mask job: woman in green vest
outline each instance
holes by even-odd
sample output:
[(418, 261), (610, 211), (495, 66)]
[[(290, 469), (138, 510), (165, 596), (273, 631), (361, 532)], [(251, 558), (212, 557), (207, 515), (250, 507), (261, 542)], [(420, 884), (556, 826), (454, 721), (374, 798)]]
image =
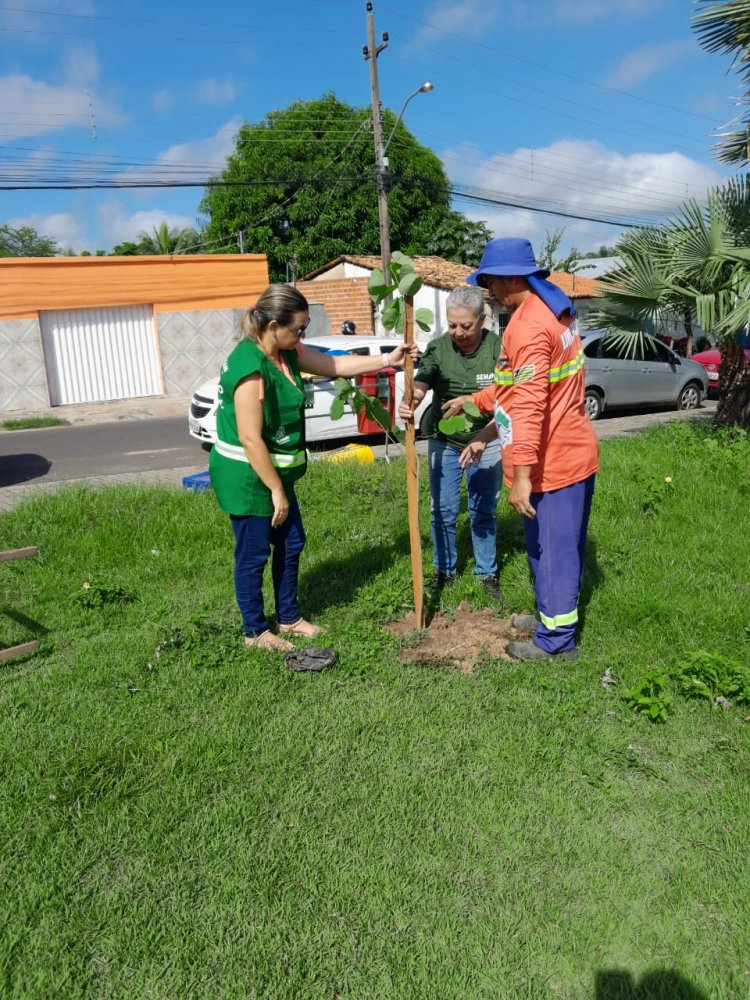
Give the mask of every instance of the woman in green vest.
[[(305, 397), (300, 371), (328, 377), (350, 377), (402, 364), (406, 353), (416, 354), (418, 349), (400, 345), (390, 353), (373, 356), (334, 356), (306, 349), (301, 342), (309, 322), (308, 302), (301, 293), (287, 283), (270, 285), (242, 318), (243, 337), (221, 368), (217, 416), (217, 440), (210, 456), (211, 482), (221, 508), (229, 514), (235, 538), (235, 588), (247, 646), (286, 651), (295, 648), (283, 635), (313, 638), (322, 630), (302, 617), (298, 601), (298, 566), (306, 538), (293, 485), (306, 471), (304, 406)], [(272, 548), (273, 583), (279, 636), (270, 631), (264, 611), (262, 589), (263, 573)]]

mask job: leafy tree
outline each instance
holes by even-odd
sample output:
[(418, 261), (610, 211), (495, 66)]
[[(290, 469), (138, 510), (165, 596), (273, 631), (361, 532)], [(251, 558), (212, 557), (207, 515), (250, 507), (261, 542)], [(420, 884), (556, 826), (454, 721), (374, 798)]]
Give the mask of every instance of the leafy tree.
[[(239, 232), (243, 232), (245, 249), (267, 254), (272, 281), (285, 279), (287, 265), (295, 254), (298, 268), (303, 274), (344, 253), (375, 254), (380, 248), (374, 157), (370, 109), (353, 107), (328, 94), (319, 99), (295, 102), (285, 109), (272, 111), (259, 124), (242, 124), (224, 170), (207, 187), (199, 209), (209, 218), (204, 235), (214, 246), (236, 251)], [(438, 157), (417, 141), (391, 111), (383, 111), (383, 130), (389, 142), (388, 203), (392, 245), (407, 248), (411, 253), (424, 254), (441, 226), (457, 214), (450, 210), (450, 184)], [(453, 244), (459, 254), (463, 244), (457, 239)]]
[(551, 231), (545, 229), (545, 240), (540, 251), (536, 255), (537, 262), (540, 267), (559, 272), (569, 272), (574, 264), (582, 257), (580, 253), (574, 246), (565, 257), (556, 258), (557, 253), (565, 232), (565, 226)]
[[(692, 24), (703, 47), (711, 52), (729, 53), (734, 56), (732, 66), (738, 71), (745, 93), (739, 102), (741, 106), (750, 107), (750, 3), (746, 0), (696, 0), (697, 7), (692, 19)], [(720, 161), (735, 164), (748, 164), (750, 154), (750, 113), (745, 112), (740, 118), (731, 123), (721, 135), (721, 140), (717, 145), (717, 157)]]
[(4, 224), (0, 229), (0, 257), (49, 257), (57, 255), (60, 251), (55, 238), (40, 236), (36, 230), (28, 226), (13, 228)]
[[(484, 222), (475, 222), (466, 218), (462, 213), (451, 210), (433, 232), (425, 234), (422, 238), (422, 253), (440, 257), (470, 266), (477, 266), (487, 241), (492, 238), (492, 232)], [(407, 253), (415, 253), (411, 248), (407, 248)]]
[(140, 255), (139, 244), (132, 241), (125, 241), (125, 242), (115, 245), (110, 255), (117, 256), (125, 256)]
[(183, 228), (177, 227), (170, 228), (165, 221), (158, 226), (153, 227), (152, 233), (144, 232), (139, 233), (138, 254), (149, 255), (163, 255), (201, 252), (201, 237), (195, 229), (190, 227)]

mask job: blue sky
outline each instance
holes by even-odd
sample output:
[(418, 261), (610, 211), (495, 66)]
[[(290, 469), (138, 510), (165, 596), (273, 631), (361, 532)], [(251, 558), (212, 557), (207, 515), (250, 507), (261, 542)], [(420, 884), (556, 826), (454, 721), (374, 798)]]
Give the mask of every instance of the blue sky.
[[(565, 226), (565, 244), (588, 250), (616, 240), (620, 227), (533, 211), (540, 208), (620, 223), (664, 219), (688, 196), (698, 197), (729, 174), (712, 156), (712, 131), (734, 117), (738, 84), (725, 57), (704, 53), (690, 28), (691, 0), (374, 0), (377, 40), (388, 31), (389, 43), (378, 59), (382, 103), (398, 112), (406, 98), (427, 79), (436, 89), (409, 102), (404, 121), (418, 139), (442, 157), (451, 181), (463, 190), (491, 191), (494, 199), (528, 207), (486, 206), (458, 199), (454, 206), (474, 219), (484, 219), (497, 235), (526, 235), (538, 248), (546, 231)], [(261, 120), (268, 111), (329, 92), (358, 107), (370, 104), (369, 68), (361, 52), (368, 38), (365, 0), (288, 0), (238, 3), (159, 0), (12, 0), (0, 4), (0, 180), (3, 185), (121, 181), (155, 171), (163, 178), (200, 180), (221, 168), (240, 122)], [(196, 225), (202, 187), (173, 190), (0, 190), (0, 224), (28, 224), (76, 249), (107, 249), (166, 219), (172, 225)]]

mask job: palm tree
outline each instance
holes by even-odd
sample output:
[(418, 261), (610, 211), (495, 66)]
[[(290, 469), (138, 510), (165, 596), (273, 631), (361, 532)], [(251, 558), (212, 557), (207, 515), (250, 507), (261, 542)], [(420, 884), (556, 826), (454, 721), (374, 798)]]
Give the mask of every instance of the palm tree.
[[(700, 44), (709, 51), (734, 54), (733, 66), (738, 72), (745, 89), (745, 95), (740, 104), (750, 107), (750, 3), (746, 0), (696, 0), (696, 9), (692, 18), (692, 24), (698, 36)], [(717, 158), (724, 162), (735, 164), (747, 164), (750, 159), (750, 116), (748, 113), (726, 126), (727, 130), (719, 134), (721, 140), (717, 145)], [(732, 127), (741, 124), (741, 128)]]
[(750, 176), (735, 178), (708, 193), (705, 207), (692, 199), (682, 206), (677, 216), (660, 229), (648, 228), (633, 231), (618, 244), (617, 252), (623, 259), (622, 267), (600, 281), (606, 289), (601, 308), (589, 321), (609, 328), (625, 353), (645, 327), (670, 314), (679, 317), (690, 332), (694, 321), (720, 337), (721, 359), (719, 404), (714, 422), (718, 425), (750, 427), (750, 370), (737, 341), (738, 331), (750, 329)]
[(157, 226), (153, 226), (153, 232), (149, 233), (144, 231), (138, 234), (138, 249), (139, 254), (165, 255), (187, 253), (199, 253), (201, 248), (199, 233), (193, 228), (169, 227), (166, 221)]

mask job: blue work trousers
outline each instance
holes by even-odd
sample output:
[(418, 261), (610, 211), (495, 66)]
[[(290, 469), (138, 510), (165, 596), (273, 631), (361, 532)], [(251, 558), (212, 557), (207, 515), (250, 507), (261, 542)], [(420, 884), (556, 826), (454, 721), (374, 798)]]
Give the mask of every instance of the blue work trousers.
[(538, 615), (541, 623), (532, 639), (541, 649), (553, 654), (574, 648), (576, 644), (576, 628), (578, 620), (578, 602), (584, 566), (587, 530), (596, 477), (592, 475), (585, 480), (557, 490), (530, 494), (531, 505), (536, 509), (536, 518), (524, 518), (527, 554), (533, 575)]
[(299, 508), (295, 495), (288, 489), (289, 513), (283, 524), (277, 527), (271, 527), (271, 517), (229, 515), (236, 541), (234, 579), (237, 603), (242, 617), (244, 635), (256, 637), (269, 628), (264, 612), (263, 591), (263, 573), (273, 545), (271, 568), (277, 620), (278, 624), (294, 624), (301, 616), (298, 598), (298, 583), (299, 561), (306, 539)]
[(459, 463), (460, 449), (445, 443), (430, 440), (428, 446), (429, 479), (431, 499), (431, 526), (435, 569), (447, 575), (455, 575), (457, 570), (456, 524), (460, 508), (462, 476), (466, 476), (472, 544), (475, 562), (474, 574), (481, 577), (497, 575), (496, 533), (496, 507), (502, 484), (502, 466), (498, 441), (492, 441), (486, 446), (480, 463), (463, 470)]

